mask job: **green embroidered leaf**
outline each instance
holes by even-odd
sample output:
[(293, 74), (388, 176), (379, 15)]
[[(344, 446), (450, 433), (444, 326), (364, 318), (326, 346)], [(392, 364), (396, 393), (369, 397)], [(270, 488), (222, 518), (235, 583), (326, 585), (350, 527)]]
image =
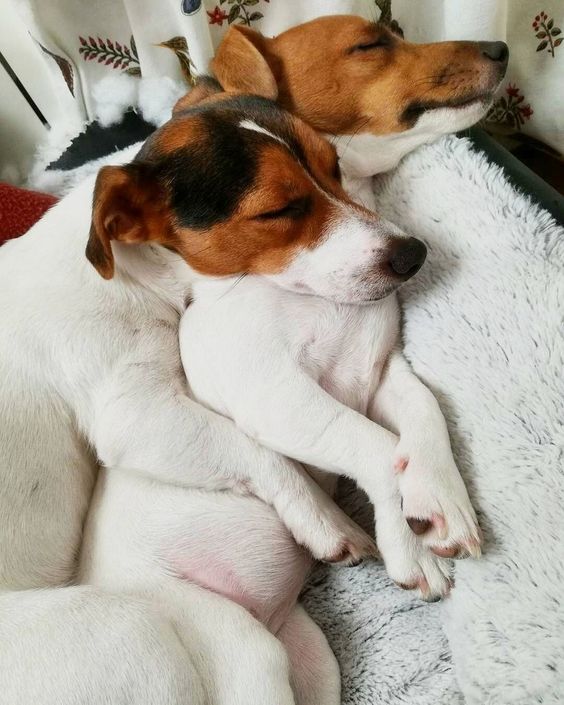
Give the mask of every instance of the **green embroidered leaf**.
[(548, 30), (552, 29), (554, 22), (553, 18), (552, 18), (548, 21), (547, 26)]
[(133, 35), (131, 35), (130, 41), (131, 51), (133, 55), (136, 59), (138, 59), (138, 55), (135, 40)]
[(541, 51), (547, 47), (548, 43), (548, 41), (547, 40), (543, 40), (538, 46), (536, 50), (537, 52)]
[(559, 39), (555, 40), (554, 45), (555, 47), (560, 45), (564, 40), (564, 38), (557, 38)]
[(556, 36), (561, 33), (561, 29), (557, 27), (553, 29), (550, 31), (551, 36)]
[(541, 39), (546, 37), (547, 35), (547, 33), (543, 31), (542, 31), (534, 35), (537, 37), (535, 38)]
[(234, 5), (231, 9), (228, 16), (228, 23), (231, 24), (240, 16), (241, 11), (241, 7), (238, 5)]
[(265, 16), (260, 12), (254, 12), (250, 15), (249, 19), (251, 22), (256, 21), (263, 18)]
[(258, 4), (259, 2), (259, 0), (245, 0), (243, 4), (246, 6), (253, 6)]
[(506, 98), (502, 96), (499, 100), (499, 104), (501, 105), (504, 110), (507, 109), (507, 103)]
[(141, 71), (139, 66), (132, 66), (128, 68), (127, 68), (124, 73), (125, 73), (132, 76), (141, 76)]

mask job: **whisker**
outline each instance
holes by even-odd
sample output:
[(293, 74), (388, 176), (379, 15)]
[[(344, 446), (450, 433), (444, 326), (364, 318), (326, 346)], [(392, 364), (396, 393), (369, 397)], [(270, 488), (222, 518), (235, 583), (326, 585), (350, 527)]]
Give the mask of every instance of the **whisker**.
[(228, 294), (232, 292), (235, 287), (247, 276), (247, 273), (244, 273), (239, 276), (228, 290), (224, 292), (221, 296), (218, 297), (217, 301), (221, 300), (224, 297)]
[(354, 132), (350, 136), (344, 148), (343, 152), (340, 157), (342, 159), (346, 153), (347, 150), (350, 145), (352, 140), (367, 123), (371, 120), (371, 116), (367, 116), (365, 120), (362, 122), (360, 124)]

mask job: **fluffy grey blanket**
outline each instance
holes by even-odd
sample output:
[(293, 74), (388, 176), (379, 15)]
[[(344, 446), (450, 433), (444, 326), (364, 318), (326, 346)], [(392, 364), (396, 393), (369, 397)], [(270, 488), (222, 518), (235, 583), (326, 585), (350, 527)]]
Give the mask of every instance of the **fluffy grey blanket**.
[[(563, 445), (564, 437), (564, 230), (504, 180), (503, 171), (472, 150), (467, 140), (448, 137), (409, 156), (394, 173), (377, 178), (375, 186), (381, 213), (427, 243), (430, 255), (420, 274), (403, 289), (405, 348), (417, 374), (436, 392), (449, 422), (455, 454), (479, 512), (486, 539), (484, 558), (458, 563), (454, 593), (444, 604), (426, 605), (393, 587), (378, 563), (354, 569), (319, 568), (303, 595), (307, 608), (326, 632), (342, 667), (343, 701), (346, 705), (503, 705), (564, 704), (564, 491)], [(364, 512), (362, 500), (348, 489), (344, 498), (356, 512)]]

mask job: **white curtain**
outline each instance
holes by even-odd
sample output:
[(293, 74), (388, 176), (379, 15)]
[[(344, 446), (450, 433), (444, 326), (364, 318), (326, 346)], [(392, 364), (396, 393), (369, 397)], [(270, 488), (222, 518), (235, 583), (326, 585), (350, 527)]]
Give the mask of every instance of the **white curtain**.
[[(293, 25), (324, 14), (356, 13), (374, 20), (391, 10), (386, 0), (11, 0), (15, 5), (35, 48), (34, 62), (43, 61), (41, 75), (49, 74), (50, 88), (58, 107), (54, 119), (85, 121), (94, 117), (93, 87), (105, 76), (125, 71), (147, 77), (168, 76), (179, 81), (206, 71), (214, 49), (231, 23), (246, 23), (271, 37)], [(511, 55), (508, 74), (490, 119), (532, 135), (564, 153), (564, 45), (560, 29), (564, 24), (564, 0), (509, 0), (392, 0), (391, 13), (410, 41), (425, 42), (452, 39), (502, 39), (509, 43)]]

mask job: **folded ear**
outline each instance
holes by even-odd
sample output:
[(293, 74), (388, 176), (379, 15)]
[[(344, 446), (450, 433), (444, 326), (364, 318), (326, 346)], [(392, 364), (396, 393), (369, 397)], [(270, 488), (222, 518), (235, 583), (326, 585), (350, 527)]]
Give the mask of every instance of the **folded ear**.
[(112, 240), (131, 244), (163, 239), (168, 228), (165, 217), (165, 200), (160, 192), (160, 187), (145, 172), (143, 165), (134, 163), (124, 166), (104, 166), (98, 174), (94, 191), (91, 227), (85, 253), (87, 258), (103, 278), (112, 279), (114, 272), (114, 259), (111, 244)]
[(233, 25), (229, 29), (219, 47), (216, 55), (211, 64), (213, 70), (217, 78), (225, 90), (233, 90), (258, 95), (275, 100), (278, 95), (278, 86), (274, 75), (269, 64), (269, 43), (272, 41), (246, 26)]
[(174, 116), (207, 99), (215, 95), (222, 93), (223, 89), (217, 80), (209, 76), (203, 76), (198, 78), (193, 88), (184, 96), (178, 100), (173, 109), (172, 114)]

